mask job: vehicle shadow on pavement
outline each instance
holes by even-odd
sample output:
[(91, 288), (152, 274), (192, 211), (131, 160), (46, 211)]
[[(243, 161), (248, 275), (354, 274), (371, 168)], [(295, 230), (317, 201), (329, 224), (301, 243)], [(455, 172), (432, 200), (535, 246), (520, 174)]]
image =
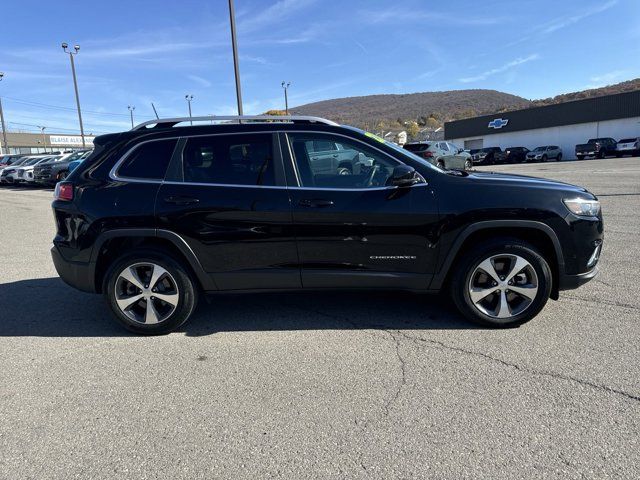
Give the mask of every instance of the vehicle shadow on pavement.
[[(358, 329), (468, 329), (479, 328), (465, 320), (453, 307), (447, 297), (391, 292), (342, 293), (338, 292), (299, 292), (301, 293), (219, 294), (203, 297), (192, 319), (177, 331), (189, 336), (202, 336), (228, 331), (259, 331), (337, 329), (353, 330)], [(43, 278), (0, 284), (0, 337), (17, 336), (70, 337), (116, 337), (133, 335), (114, 322), (102, 296), (83, 293), (69, 287), (58, 278)]]

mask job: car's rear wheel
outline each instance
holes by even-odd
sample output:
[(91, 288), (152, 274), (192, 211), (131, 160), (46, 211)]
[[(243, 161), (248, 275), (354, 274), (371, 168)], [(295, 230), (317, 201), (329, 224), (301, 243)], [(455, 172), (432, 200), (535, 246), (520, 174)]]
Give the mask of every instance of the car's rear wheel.
[(583, 160), (584, 158), (584, 156), (582, 155), (576, 155), (577, 159), (579, 160)]
[(560, 162), (562, 159), (562, 155), (563, 154), (559, 153), (556, 159), (556, 161)]
[(600, 151), (598, 155), (598, 158), (603, 159), (605, 159), (606, 155), (607, 154), (603, 151)]
[(442, 160), (438, 160), (437, 162), (437, 166), (443, 169), (445, 168), (445, 165), (443, 161)]
[(533, 246), (519, 240), (504, 238), (478, 245), (458, 263), (450, 285), (452, 298), (460, 312), (471, 321), (482, 325), (494, 327), (511, 327), (520, 325), (534, 318), (544, 307), (550, 295), (552, 284), (552, 275), (548, 262)]
[(466, 160), (465, 162), (464, 169), (467, 170), (471, 170), (473, 166), (473, 164), (471, 160)]
[(117, 321), (126, 328), (137, 333), (150, 335), (163, 334), (173, 331), (185, 322), (195, 309), (198, 295), (196, 285), (184, 266), (165, 252), (148, 249), (141, 249), (129, 253), (121, 257), (112, 264), (105, 278), (105, 293), (106, 299)]
[(546, 154), (542, 156), (542, 162), (547, 162), (548, 158)]

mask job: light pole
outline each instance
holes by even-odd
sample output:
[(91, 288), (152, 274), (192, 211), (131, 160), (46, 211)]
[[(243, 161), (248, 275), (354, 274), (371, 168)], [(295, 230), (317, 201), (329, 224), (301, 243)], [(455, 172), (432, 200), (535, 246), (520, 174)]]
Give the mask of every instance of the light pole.
[(285, 102), (285, 110), (287, 116), (289, 114), (288, 109), (288, 89), (291, 84), (291, 82), (288, 82), (282, 81), (281, 85), (284, 90)]
[[(188, 104), (189, 119), (190, 117), (191, 119), (192, 115), (191, 103), (194, 97), (193, 95), (188, 95), (190, 94), (184, 96)], [(192, 121), (190, 121), (190, 124), (193, 125)]]
[(80, 105), (77, 82), (75, 68), (74, 59), (74, 55), (78, 54), (80, 47), (78, 44), (73, 47), (74, 51), (68, 50), (68, 44), (64, 41), (61, 46), (62, 46), (64, 52), (69, 54), (71, 65), (74, 87), (75, 94), (77, 106), (82, 144), (83, 148), (85, 148), (85, 139)]
[[(6, 149), (6, 153), (8, 154), (9, 153), (9, 149), (7, 141), (6, 131), (6, 127), (4, 117), (1, 98), (0, 96), (0, 122), (2, 127), (3, 137), (3, 148)], [(4, 74), (3, 72), (0, 72), (0, 81), (2, 81)], [(2, 153), (2, 149), (0, 147), (0, 153)]]
[(229, 0), (229, 11), (230, 17), (231, 35), (232, 45), (234, 65), (236, 89), (238, 111), (238, 115), (243, 116), (242, 98), (240, 79), (239, 65), (237, 47), (236, 32), (235, 17), (234, 4), (234, 0)]
[(130, 113), (131, 120), (131, 124), (132, 130), (134, 127), (134, 122), (133, 111), (134, 111), (136, 107), (134, 106), (130, 106), (129, 104), (128, 109)]
[(44, 134), (46, 127), (44, 126), (40, 126), (43, 142), (45, 152), (43, 153), (47, 153), (47, 146), (45, 132)]

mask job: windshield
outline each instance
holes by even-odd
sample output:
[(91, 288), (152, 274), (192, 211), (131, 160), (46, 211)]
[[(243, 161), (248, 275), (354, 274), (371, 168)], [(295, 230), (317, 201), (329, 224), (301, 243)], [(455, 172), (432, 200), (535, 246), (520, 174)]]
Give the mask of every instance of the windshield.
[(533, 150), (536, 151), (543, 151), (547, 148), (545, 147), (537, 147)]
[(495, 147), (488, 147), (480, 150), (480, 152), (485, 153), (489, 153), (495, 150)]
[(22, 165), (25, 166), (30, 166), (35, 164), (41, 160), (43, 159), (39, 158), (31, 158)]

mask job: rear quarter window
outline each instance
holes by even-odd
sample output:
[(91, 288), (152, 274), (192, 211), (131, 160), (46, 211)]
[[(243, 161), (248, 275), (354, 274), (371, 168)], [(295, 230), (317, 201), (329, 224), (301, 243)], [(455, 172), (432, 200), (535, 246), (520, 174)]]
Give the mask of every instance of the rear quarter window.
[(177, 142), (176, 138), (171, 140), (156, 140), (141, 144), (132, 151), (126, 158), (117, 170), (117, 175), (121, 177), (154, 180), (160, 180), (164, 179), (169, 163), (174, 151)]

